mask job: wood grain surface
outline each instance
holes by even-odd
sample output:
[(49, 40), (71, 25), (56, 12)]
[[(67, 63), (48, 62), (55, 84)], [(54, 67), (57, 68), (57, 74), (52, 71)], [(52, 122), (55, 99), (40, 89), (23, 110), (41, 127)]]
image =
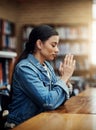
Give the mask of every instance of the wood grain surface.
[(70, 99), (65, 102), (65, 104), (60, 107), (56, 110), (43, 113), (40, 114), (32, 118), (31, 118), (23, 123), (15, 127), (13, 130), (96, 130), (96, 88), (90, 88), (92, 89), (88, 89), (81, 93), (77, 96), (74, 96), (70, 98)]

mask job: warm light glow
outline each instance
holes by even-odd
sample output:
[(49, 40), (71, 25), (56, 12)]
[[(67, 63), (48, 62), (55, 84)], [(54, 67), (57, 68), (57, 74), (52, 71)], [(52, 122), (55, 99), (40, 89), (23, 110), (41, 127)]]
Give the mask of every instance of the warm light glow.
[(92, 19), (96, 19), (96, 4), (93, 4), (92, 7)]
[(92, 9), (92, 20), (93, 18), (92, 27), (92, 37), (91, 50), (91, 56), (92, 64), (95, 65), (96, 65), (96, 0), (93, 0)]
[(96, 22), (93, 22), (92, 25), (92, 40), (91, 53), (92, 64), (96, 65)]
[(91, 54), (92, 64), (96, 65), (96, 42), (92, 44), (92, 49), (90, 50), (92, 50)]
[(96, 41), (96, 23), (95, 20), (92, 24), (92, 41)]

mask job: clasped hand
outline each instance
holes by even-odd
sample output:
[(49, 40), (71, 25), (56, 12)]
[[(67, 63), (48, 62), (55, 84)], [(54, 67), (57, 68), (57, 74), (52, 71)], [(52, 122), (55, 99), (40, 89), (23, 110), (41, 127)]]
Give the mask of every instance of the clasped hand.
[(71, 77), (73, 73), (75, 68), (76, 62), (73, 58), (73, 55), (71, 54), (69, 54), (65, 56), (64, 61), (60, 63), (59, 72), (61, 76), (61, 79), (65, 81), (67, 83), (70, 78)]

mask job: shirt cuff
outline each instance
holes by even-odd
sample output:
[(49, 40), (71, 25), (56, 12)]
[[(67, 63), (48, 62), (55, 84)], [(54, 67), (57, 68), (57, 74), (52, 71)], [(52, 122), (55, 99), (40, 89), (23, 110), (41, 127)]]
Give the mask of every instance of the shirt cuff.
[(66, 84), (62, 79), (59, 79), (56, 84), (58, 84), (66, 93), (66, 97), (68, 100), (70, 96), (69, 92), (69, 89)]

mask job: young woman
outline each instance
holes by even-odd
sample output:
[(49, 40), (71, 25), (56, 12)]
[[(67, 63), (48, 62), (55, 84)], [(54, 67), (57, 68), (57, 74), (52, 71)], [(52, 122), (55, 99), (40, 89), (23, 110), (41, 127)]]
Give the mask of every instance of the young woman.
[(50, 61), (54, 60), (54, 58), (56, 58), (58, 52), (59, 36), (57, 32), (51, 27), (47, 25), (39, 25), (33, 29), (29, 36), (29, 40), (26, 44), (24, 52), (23, 52), (18, 61), (15, 67), (13, 75), (12, 86), (13, 91), (12, 94), (12, 101), (9, 107), (9, 114), (5, 126), (10, 126), (11, 128), (34, 116), (42, 112), (49, 110), (53, 110), (57, 108), (65, 102), (69, 97), (69, 90), (67, 84), (68, 81), (72, 75), (75, 67), (75, 60), (73, 59), (73, 55), (70, 54), (65, 56), (64, 63), (63, 61), (60, 65), (59, 71), (60, 70), (61, 77), (58, 79), (57, 78), (52, 67), (49, 62)]

